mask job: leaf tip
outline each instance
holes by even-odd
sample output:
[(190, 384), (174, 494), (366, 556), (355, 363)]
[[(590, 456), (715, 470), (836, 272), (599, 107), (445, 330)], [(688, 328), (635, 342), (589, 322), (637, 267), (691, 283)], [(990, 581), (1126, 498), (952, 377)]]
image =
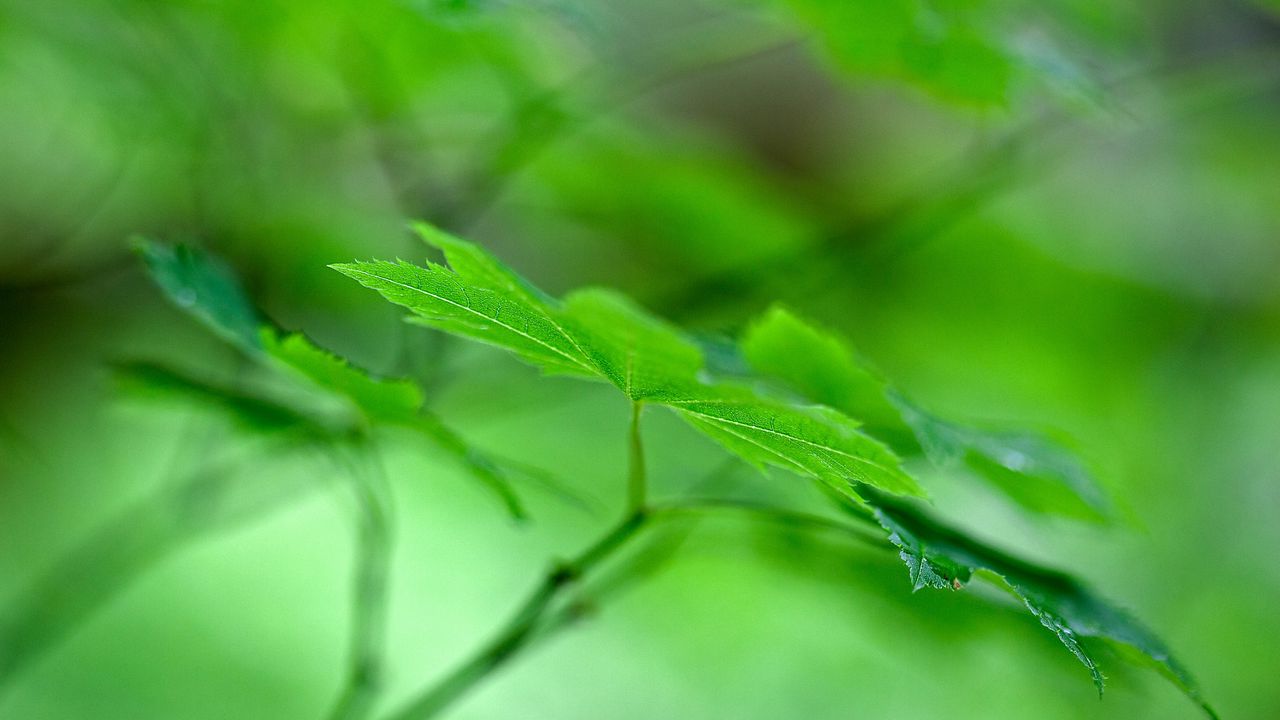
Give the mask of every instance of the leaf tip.
[(327, 267), (349, 277), (356, 278), (356, 274), (359, 272), (361, 263), (358, 261), (343, 263), (334, 263), (327, 265)]
[(445, 231), (430, 223), (422, 220), (416, 220), (409, 223), (410, 230), (420, 238), (423, 242), (432, 247), (441, 250), (446, 250), (448, 245), (458, 245), (461, 241)]

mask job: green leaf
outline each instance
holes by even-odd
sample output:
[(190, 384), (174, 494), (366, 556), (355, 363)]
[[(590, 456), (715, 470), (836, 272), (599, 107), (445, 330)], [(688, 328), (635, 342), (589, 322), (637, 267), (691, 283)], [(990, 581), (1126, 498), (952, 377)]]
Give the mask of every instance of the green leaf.
[(754, 464), (779, 466), (811, 477), (856, 499), (855, 483), (863, 483), (891, 493), (923, 494), (918, 485), (899, 468), (897, 458), (883, 445), (859, 432), (854, 422), (832, 410), (798, 409), (764, 398), (747, 389), (707, 385), (698, 378), (704, 363), (700, 349), (689, 338), (617, 293), (596, 289), (575, 292), (563, 304), (542, 292), (477, 246), (422, 225), (418, 229), (430, 243), (443, 250), (451, 268), (431, 264), (423, 268), (406, 263), (360, 262), (333, 267), (414, 312), (422, 324), (503, 348), (542, 369), (611, 381), (631, 400), (670, 406), (696, 428)]
[(406, 424), (415, 422), (424, 403), (422, 391), (411, 381), (378, 379), (352, 365), (345, 360), (318, 347), (301, 334), (281, 335), (269, 328), (262, 328), (261, 338), (266, 354), (320, 390), (341, 396), (348, 401), (370, 421)]
[(845, 416), (825, 408), (798, 408), (765, 400), (749, 392), (717, 387), (707, 389), (701, 397), (664, 401), (694, 426), (744, 459), (758, 466), (773, 465), (815, 478), (846, 496), (861, 500), (855, 481), (896, 494), (924, 496), (924, 492), (913, 479), (901, 470), (897, 457), (879, 442), (859, 432), (857, 424)]
[(379, 292), (388, 300), (411, 310), (423, 324), (484, 343), (498, 346), (513, 352), (522, 359), (550, 373), (595, 376), (598, 372), (572, 334), (555, 315), (555, 310), (544, 303), (528, 301), (522, 293), (497, 290), (466, 281), (457, 274), (439, 265), (431, 264), (424, 268), (405, 262), (363, 261), (354, 263), (333, 265), (334, 269)]
[(222, 338), (246, 351), (255, 352), (261, 348), (259, 331), (262, 321), (235, 274), (222, 262), (210, 255), (184, 245), (168, 245), (144, 238), (134, 238), (133, 246), (144, 262), (153, 281), (158, 285), (173, 304), (195, 317)]
[(585, 349), (599, 372), (632, 400), (660, 401), (666, 398), (687, 398), (700, 384), (697, 377), (703, 363), (701, 351), (678, 331), (650, 315), (626, 297), (606, 289), (585, 289), (570, 294), (565, 300), (565, 314), (591, 339)]
[(806, 399), (841, 411), (856, 418), (867, 426), (891, 434), (909, 433), (899, 410), (888, 399), (889, 384), (840, 337), (806, 322), (781, 306), (775, 305), (751, 324), (741, 340), (740, 347), (750, 366), (761, 373), (779, 380)]
[[(1211, 717), (1218, 717), (1201, 695), (1193, 679), (1157, 636), (1127, 613), (1090, 591), (1084, 584), (1070, 576), (1018, 558), (973, 539), (959, 531), (939, 523), (912, 506), (879, 496), (869, 498), (876, 519), (887, 532), (908, 568), (913, 588), (959, 589), (979, 573), (991, 579), (1019, 599), (1087, 669), (1101, 694), (1105, 683), (1103, 672), (1085, 640), (1089, 638), (1104, 640), (1128, 650), (1153, 665)], [(850, 512), (863, 512), (851, 507)]]
[(922, 452), (937, 466), (945, 468), (963, 462), (1012, 500), (1032, 511), (1093, 520), (1105, 519), (1110, 506), (1087, 467), (1062, 443), (1035, 432), (982, 429), (939, 418), (904, 398), (841, 337), (806, 322), (782, 307), (773, 307), (749, 328), (741, 343), (742, 352), (755, 370), (778, 380), (807, 399), (833, 407), (866, 423), (867, 432), (905, 453)]
[(509, 295), (532, 307), (542, 307), (548, 311), (557, 304), (555, 300), (509, 268), (491, 254), (476, 244), (463, 240), (427, 223), (417, 222), (411, 226), (425, 243), (440, 250), (444, 254), (450, 269), (464, 281), (472, 285)]

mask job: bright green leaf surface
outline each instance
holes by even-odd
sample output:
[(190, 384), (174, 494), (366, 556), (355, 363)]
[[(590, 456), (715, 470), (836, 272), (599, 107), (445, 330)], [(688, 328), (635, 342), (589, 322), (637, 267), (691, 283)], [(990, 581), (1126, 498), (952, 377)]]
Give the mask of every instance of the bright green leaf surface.
[(740, 343), (743, 354), (751, 366), (762, 374), (776, 378), (807, 399), (839, 410), (857, 419), (869, 428), (889, 433), (908, 432), (898, 409), (887, 399), (888, 383), (841, 338), (804, 321), (783, 307), (775, 306), (751, 324)]
[(454, 236), (425, 222), (413, 223), (413, 230), (429, 245), (439, 250), (444, 254), (450, 269), (466, 283), (512, 297), (532, 308), (542, 307), (545, 314), (550, 314), (550, 308), (556, 304), (555, 300), (509, 268), (482, 247)]
[(270, 329), (263, 329), (262, 341), (267, 354), (325, 391), (339, 395), (347, 399), (370, 420), (397, 423), (414, 422), (423, 404), (423, 397), (419, 388), (408, 380), (380, 380), (352, 366), (345, 360), (318, 347), (300, 333), (282, 336)]
[(622, 295), (604, 289), (588, 289), (571, 293), (565, 300), (565, 314), (591, 341), (584, 347), (599, 371), (632, 400), (661, 400), (665, 398), (687, 398), (699, 385), (697, 375), (702, 366), (701, 351), (677, 331), (648, 314)]
[(526, 301), (519, 292), (502, 292), (466, 282), (456, 274), (441, 266), (432, 264), (425, 268), (402, 262), (374, 261), (335, 265), (336, 270), (379, 292), (389, 300), (410, 309), (427, 325), (485, 343), (502, 347), (548, 372), (587, 375), (596, 375), (596, 369), (577, 342), (558, 320), (552, 320), (550, 308)]
[(695, 426), (753, 464), (783, 467), (816, 478), (844, 494), (859, 499), (856, 481), (899, 494), (923, 496), (923, 490), (900, 469), (897, 457), (877, 441), (861, 433), (849, 418), (824, 408), (802, 409), (765, 401), (747, 392), (730, 392), (720, 388), (709, 388), (703, 397), (666, 401)]
[(452, 270), (432, 264), (424, 268), (403, 262), (361, 262), (332, 266), (395, 303), (411, 309), (423, 324), (503, 348), (547, 371), (593, 376), (613, 383), (632, 400), (670, 405), (698, 429), (749, 461), (791, 469), (857, 498), (853, 483), (865, 483), (888, 492), (922, 495), (917, 483), (899, 469), (894, 453), (857, 430), (857, 424), (834, 411), (807, 412), (766, 400), (749, 391), (708, 386), (697, 381), (703, 360), (696, 344), (628, 300), (608, 291), (588, 290), (571, 295), (562, 306), (475, 245), (421, 226), (418, 231), (459, 265)]

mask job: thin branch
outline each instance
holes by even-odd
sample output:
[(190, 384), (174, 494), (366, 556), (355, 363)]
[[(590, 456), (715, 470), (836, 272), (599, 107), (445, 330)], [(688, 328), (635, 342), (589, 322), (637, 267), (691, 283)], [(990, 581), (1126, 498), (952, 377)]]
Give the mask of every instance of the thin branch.
[[(724, 513), (739, 514), (779, 524), (847, 535), (880, 546), (884, 545), (884, 533), (870, 523), (855, 525), (821, 515), (792, 510), (746, 501), (723, 499), (688, 499), (657, 504), (651, 509), (654, 517), (667, 517), (677, 515), (705, 515), (709, 513)], [(854, 518), (865, 519), (863, 515), (849, 515)]]
[(429, 411), (424, 410), (419, 415), (416, 427), (435, 442), (437, 446), (452, 455), (495, 495), (515, 520), (524, 521), (528, 516), (521, 500), (494, 462), (471, 446), (454, 430)]
[(647, 500), (647, 481), (640, 421), (643, 404), (633, 400), (629, 430), (628, 491), (628, 510), (623, 519), (574, 559), (553, 567), (495, 638), (467, 661), (392, 716), (392, 720), (412, 720), (434, 717), (452, 704), (523, 649), (534, 639), (539, 628), (546, 625), (553, 604), (566, 588), (575, 583), (625, 545), (646, 523), (650, 516), (645, 507)]
[(644, 511), (628, 515), (575, 558), (553, 567), (493, 639), (465, 662), (437, 683), (420, 694), (405, 707), (391, 715), (389, 720), (422, 720), (435, 717), (500, 668), (529, 644), (544, 623), (549, 609), (566, 588), (572, 585), (619, 550), (647, 524), (648, 516)]
[(381, 688), (386, 623), (388, 574), (392, 550), (391, 499), (385, 476), (375, 452), (370, 451), (350, 460), (350, 486), (356, 502), (357, 546), (353, 578), (348, 668), (344, 687), (329, 716), (332, 720), (355, 720), (368, 715)]
[(437, 716), (535, 641), (572, 625), (572, 621), (581, 616), (582, 601), (557, 605), (556, 601), (568, 590), (623, 547), (643, 529), (652, 526), (654, 522), (684, 515), (701, 516), (718, 512), (738, 513), (773, 522), (824, 532), (835, 532), (885, 548), (884, 535), (869, 526), (861, 526), (818, 515), (743, 501), (712, 499), (693, 499), (667, 502), (628, 515), (576, 558), (553, 567), (493, 639), (457, 668), (386, 720), (427, 720)]
[(647, 502), (647, 477), (640, 421), (643, 408), (643, 402), (633, 400), (629, 432), (628, 475), (628, 509), (632, 514), (640, 512)]
[(658, 572), (676, 557), (696, 527), (696, 522), (718, 515), (740, 515), (750, 520), (757, 520), (807, 531), (845, 535), (879, 549), (889, 549), (884, 533), (868, 516), (856, 514), (851, 517), (866, 522), (862, 525), (853, 525), (833, 518), (756, 503), (729, 499), (710, 499), (693, 498), (651, 505), (650, 515), (655, 523), (680, 518), (694, 521), (681, 523), (676, 534), (650, 541), (647, 546), (631, 554), (623, 566), (610, 572), (611, 577), (602, 577), (577, 593), (558, 609), (552, 618), (544, 624), (537, 638), (541, 640), (590, 616), (606, 597), (612, 598), (641, 580)]

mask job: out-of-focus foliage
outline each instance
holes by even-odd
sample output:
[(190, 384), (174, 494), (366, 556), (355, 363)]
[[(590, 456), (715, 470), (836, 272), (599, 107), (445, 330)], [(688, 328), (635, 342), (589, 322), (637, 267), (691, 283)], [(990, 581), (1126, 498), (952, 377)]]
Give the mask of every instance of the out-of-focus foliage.
[(339, 444), (383, 426), (415, 429), (461, 458), (481, 481), (495, 489), (515, 517), (523, 515), (521, 504), (493, 462), (465, 443), (424, 408), (425, 399), (419, 386), (408, 380), (378, 379), (313, 344), (303, 334), (286, 334), (262, 321), (234, 275), (220, 260), (187, 246), (167, 246), (153, 241), (139, 240), (134, 242), (152, 277), (171, 301), (247, 354), (250, 361), (262, 366), (271, 376), (266, 386), (240, 388), (210, 384), (174, 371), (147, 365), (126, 367), (126, 379), (141, 389), (183, 395), (229, 410), (235, 419), (251, 428), (304, 427), (315, 442)]
[(1021, 430), (986, 430), (938, 418), (900, 395), (895, 389), (838, 337), (814, 328), (784, 309), (776, 307), (752, 325), (742, 343), (744, 355), (760, 372), (780, 379), (808, 399), (842, 411), (867, 423), (872, 433), (908, 452), (922, 452), (942, 468), (965, 461), (1013, 500), (1032, 510), (1065, 515), (1100, 518), (1108, 505), (1099, 487), (1077, 456), (1049, 437)]
[[(1158, 629), (1226, 718), (1280, 716), (1274, 549), (1280, 538), (1268, 509), (1280, 506), (1280, 186), (1280, 16), (1271, 0), (1010, 3), (1005, 0), (537, 0), (225, 0), (0, 0), (0, 639), (0, 716), (43, 718), (309, 718), (368, 710), (378, 718), (474, 652), (553, 558), (572, 557), (596, 536), (621, 498), (627, 431), (620, 395), (629, 350), (670, 329), (629, 322), (637, 304), (696, 336), (706, 380), (770, 375), (744, 391), (787, 406), (807, 398), (864, 421), (857, 431), (891, 447), (933, 499), (929, 517), (898, 534), (910, 573), (930, 586), (999, 572), (1014, 593), (914, 592), (876, 524), (826, 535), (804, 520), (832, 509), (806, 485), (722, 465), (725, 449), (670, 413), (644, 414), (645, 450), (654, 497), (731, 496), (734, 508), (793, 506), (796, 514), (675, 520), (566, 600), (559, 634), (539, 640), (452, 710), (455, 717), (653, 718), (895, 717), (1198, 717), (1176, 688), (1113, 659), (1147, 653), (1179, 676), (1131, 615)], [(562, 296), (609, 336), (604, 384), (542, 378), (500, 353), (419, 329), (326, 266), (356, 257), (404, 258), (418, 267), (429, 252), (403, 228), (414, 217), (477, 241), (549, 291), (493, 274), (482, 281), (540, 304)], [(817, 335), (804, 355), (752, 350), (753, 321), (777, 301)], [(174, 264), (166, 304), (129, 248), (136, 234), (208, 248), (211, 254), (151, 246)], [(988, 546), (1080, 574), (1055, 600)], [(494, 507), (495, 478), (551, 489), (521, 494), (532, 522), (517, 526)], [(1100, 702), (1062, 646), (1066, 629), (1110, 681)], [(375, 625), (379, 550), (389, 550), (385, 646), (361, 646)], [(353, 433), (375, 439), (377, 453), (315, 451)], [(255, 303), (219, 296), (232, 268)], [(452, 270), (465, 275), (461, 246), (445, 247)], [(565, 289), (617, 287), (629, 300)], [(385, 465), (389, 492), (377, 490), (375, 457)], [(631, 374), (630, 396), (657, 391)], [(1090, 587), (1117, 602), (1099, 613)], [(228, 269), (198, 275), (215, 253)], [(364, 660), (386, 661), (362, 683)], [(369, 511), (394, 498), (389, 518)]]

